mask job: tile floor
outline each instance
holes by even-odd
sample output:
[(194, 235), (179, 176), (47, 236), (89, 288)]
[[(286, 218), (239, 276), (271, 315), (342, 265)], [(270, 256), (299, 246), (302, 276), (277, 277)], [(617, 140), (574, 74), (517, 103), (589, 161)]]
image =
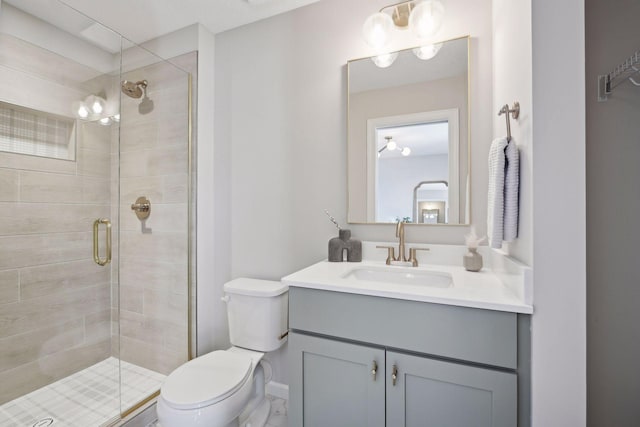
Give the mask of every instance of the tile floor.
[[(0, 406), (0, 427), (97, 427), (119, 416), (120, 410), (119, 388), (120, 380), (118, 365), (121, 361), (112, 357), (79, 372)], [(165, 376), (150, 370), (122, 361), (122, 408), (128, 408), (159, 389)]]

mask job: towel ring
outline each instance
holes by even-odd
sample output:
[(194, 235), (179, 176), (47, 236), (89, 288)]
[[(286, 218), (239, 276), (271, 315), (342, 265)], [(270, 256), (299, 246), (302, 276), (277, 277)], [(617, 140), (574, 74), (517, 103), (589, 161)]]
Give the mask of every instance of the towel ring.
[(519, 118), (520, 110), (520, 106), (519, 102), (515, 101), (512, 107), (510, 109), (508, 104), (506, 104), (498, 111), (498, 116), (505, 114), (506, 120), (507, 134), (507, 138), (509, 142), (511, 139), (511, 133), (509, 113), (511, 113), (512, 118), (516, 120)]

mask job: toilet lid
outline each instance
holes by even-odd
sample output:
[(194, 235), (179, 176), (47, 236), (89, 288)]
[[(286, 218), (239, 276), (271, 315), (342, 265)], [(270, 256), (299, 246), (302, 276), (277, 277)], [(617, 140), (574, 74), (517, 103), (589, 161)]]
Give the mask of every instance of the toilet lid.
[(178, 409), (189, 409), (207, 406), (217, 402), (232, 394), (245, 383), (251, 373), (252, 361), (251, 356), (240, 353), (234, 353), (226, 351), (215, 351), (196, 358), (178, 368), (168, 376), (161, 388), (161, 394), (164, 400), (171, 406)]

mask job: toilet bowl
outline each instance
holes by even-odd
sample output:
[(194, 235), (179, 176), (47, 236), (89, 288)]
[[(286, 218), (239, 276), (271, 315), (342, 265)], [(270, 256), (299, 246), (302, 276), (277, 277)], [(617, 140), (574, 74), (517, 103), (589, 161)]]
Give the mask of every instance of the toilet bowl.
[(231, 342), (234, 346), (227, 350), (215, 351), (196, 358), (179, 367), (168, 376), (162, 386), (157, 403), (159, 427), (236, 427), (240, 426), (263, 427), (269, 415), (270, 404), (264, 393), (265, 385), (264, 370), (261, 363), (264, 353), (279, 348), (287, 338), (283, 338), (288, 326), (286, 313), (288, 309), (287, 287), (279, 282), (250, 279), (237, 279), (224, 286), (226, 295), (223, 299), (227, 304)]

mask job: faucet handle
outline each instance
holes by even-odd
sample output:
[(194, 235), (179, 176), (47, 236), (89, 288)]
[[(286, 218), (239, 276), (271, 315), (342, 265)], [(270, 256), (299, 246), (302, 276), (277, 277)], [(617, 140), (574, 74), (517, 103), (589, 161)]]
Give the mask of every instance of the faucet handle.
[(376, 248), (384, 249), (388, 249), (388, 253), (386, 261), (386, 265), (391, 265), (391, 262), (396, 260), (395, 255), (395, 247), (391, 246), (376, 246)]
[(410, 248), (409, 253), (409, 260), (407, 261), (411, 262), (413, 267), (417, 267), (418, 265), (418, 261), (416, 257), (416, 253), (420, 250), (427, 251), (431, 250), (428, 248), (417, 248), (413, 247), (415, 248)]

